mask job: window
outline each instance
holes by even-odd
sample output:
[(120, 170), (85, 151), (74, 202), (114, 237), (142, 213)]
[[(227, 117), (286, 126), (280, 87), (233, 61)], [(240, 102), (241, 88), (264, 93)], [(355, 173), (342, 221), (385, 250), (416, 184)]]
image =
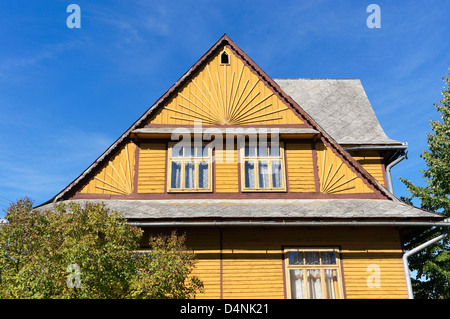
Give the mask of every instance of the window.
[(179, 143), (170, 144), (168, 158), (168, 191), (173, 192), (212, 191), (211, 167), (212, 159), (212, 152), (211, 148), (204, 145), (198, 146), (188, 145), (190, 146), (184, 146)]
[(337, 249), (286, 249), (285, 256), (286, 277), (288, 288), (288, 298), (293, 299), (340, 299), (343, 295), (340, 280), (341, 274)]
[(242, 191), (285, 191), (286, 189), (285, 169), (284, 156), (284, 151), (282, 143), (271, 144), (271, 143), (264, 144), (250, 143), (241, 148), (241, 169)]
[(224, 51), (221, 55), (221, 64), (227, 64), (227, 66), (230, 62), (229, 61), (229, 55), (225, 52)]

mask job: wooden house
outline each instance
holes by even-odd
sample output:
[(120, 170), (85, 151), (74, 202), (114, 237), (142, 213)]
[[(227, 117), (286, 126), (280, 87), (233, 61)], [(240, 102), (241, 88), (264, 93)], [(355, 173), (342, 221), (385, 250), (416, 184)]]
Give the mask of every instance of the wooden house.
[(359, 79), (272, 79), (225, 34), (163, 95), (90, 166), (74, 181), (43, 206), (47, 207), (58, 201), (103, 202), (111, 209), (123, 211), (129, 222), (143, 228), (147, 237), (151, 234), (169, 232), (174, 229), (186, 234), (188, 247), (194, 250), (198, 259), (194, 273), (204, 282), (205, 290), (198, 298), (408, 298), (406, 280), (402, 258), (405, 242), (443, 217), (403, 203), (388, 190), (387, 167), (404, 154), (407, 144), (387, 138), (377, 119)]

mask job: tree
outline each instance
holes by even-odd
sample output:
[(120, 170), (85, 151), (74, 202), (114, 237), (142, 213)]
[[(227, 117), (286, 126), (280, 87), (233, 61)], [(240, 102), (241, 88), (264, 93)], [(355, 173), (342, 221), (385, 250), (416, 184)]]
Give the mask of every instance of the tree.
[[(425, 161), (428, 168), (421, 171), (427, 185), (424, 187), (417, 186), (410, 181), (402, 178), (399, 179), (405, 184), (412, 195), (402, 200), (411, 203), (413, 198), (419, 198), (422, 208), (440, 213), (446, 216), (450, 217), (450, 78), (450, 74), (445, 76), (444, 75), (443, 80), (445, 84), (442, 94), (442, 98), (439, 102), (434, 104), (441, 117), (441, 121), (430, 121), (431, 127), (434, 133), (427, 133), (428, 151), (422, 151), (421, 156)], [(433, 245), (410, 258), (410, 270), (417, 270), (417, 279), (412, 280), (413, 287), (415, 291), (415, 296), (419, 298), (450, 298), (450, 244), (447, 237), (443, 242), (438, 245)], [(439, 229), (433, 229), (424, 240), (430, 239), (444, 231)]]
[(5, 210), (7, 222), (0, 229), (0, 298), (190, 298), (202, 290), (202, 282), (190, 274), (195, 264), (194, 254), (188, 252), (184, 244), (185, 237), (173, 233), (169, 236), (160, 236), (151, 238), (149, 251), (145, 254), (138, 252), (139, 244), (143, 234), (142, 230), (127, 223), (120, 213), (110, 211), (102, 204), (86, 204), (84, 208), (77, 204), (57, 204), (54, 210), (41, 211), (34, 209), (31, 199), (20, 199)]

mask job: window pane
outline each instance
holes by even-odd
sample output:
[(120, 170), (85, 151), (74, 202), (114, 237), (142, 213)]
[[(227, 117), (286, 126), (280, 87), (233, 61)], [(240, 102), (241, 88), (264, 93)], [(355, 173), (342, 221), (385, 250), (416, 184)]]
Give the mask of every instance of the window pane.
[(320, 270), (318, 269), (310, 269), (312, 270), (307, 270), (307, 280), (309, 296), (310, 299), (322, 299), (322, 291), (320, 274)]
[(245, 145), (244, 154), (245, 157), (256, 157), (256, 148), (257, 144), (255, 143), (252, 143)]
[(280, 147), (279, 143), (272, 143), (274, 144), (270, 144), (270, 156), (273, 157), (280, 157)]
[(258, 162), (259, 176), (259, 187), (262, 188), (268, 188), (269, 186), (269, 181), (268, 166), (268, 162), (266, 161), (260, 161)]
[(291, 294), (291, 298), (294, 299), (305, 299), (304, 282), (303, 274), (303, 270), (295, 269), (294, 270), (290, 270), (290, 274)]
[(185, 162), (185, 188), (195, 188), (195, 174), (194, 176), (195, 171), (195, 167), (194, 162)]
[(282, 181), (281, 166), (281, 162), (279, 161), (272, 161), (272, 183), (274, 188), (282, 188), (283, 183)]
[(325, 298), (330, 299), (336, 299), (337, 281), (337, 271), (334, 269), (325, 269), (324, 272), (325, 277), (324, 280), (325, 280), (326, 292)]
[(245, 164), (245, 187), (248, 188), (255, 188), (255, 177), (254, 166), (254, 162), (250, 161), (246, 161)]
[(307, 265), (319, 265), (319, 253), (317, 252), (311, 252), (307, 251), (309, 252), (305, 252), (305, 260)]
[(258, 146), (258, 156), (263, 157), (267, 157), (268, 155), (268, 143), (266, 142), (262, 143), (260, 142)]
[(208, 188), (208, 162), (199, 162), (199, 188)]
[(322, 264), (327, 265), (331, 265), (336, 264), (336, 258), (335, 253), (334, 251), (330, 251), (328, 252), (321, 252)]
[(195, 155), (195, 150), (194, 145), (189, 145), (184, 147), (184, 157), (194, 157)]
[(208, 145), (202, 145), (202, 146), (197, 148), (197, 157), (208, 157), (209, 155), (209, 149)]
[(303, 254), (302, 252), (298, 252), (292, 251), (293, 252), (288, 252), (289, 265), (303, 265), (304, 263), (303, 258)]
[(171, 181), (171, 188), (180, 188), (181, 186), (181, 162), (172, 162)]
[(183, 146), (181, 146), (178, 144), (177, 144), (172, 147), (172, 157), (182, 157), (183, 155)]

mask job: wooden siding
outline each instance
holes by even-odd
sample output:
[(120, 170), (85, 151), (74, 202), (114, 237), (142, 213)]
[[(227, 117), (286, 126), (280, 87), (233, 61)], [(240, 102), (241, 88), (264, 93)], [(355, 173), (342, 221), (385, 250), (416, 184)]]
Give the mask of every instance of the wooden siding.
[[(194, 274), (204, 281), (205, 292), (196, 298), (249, 298), (256, 299), (260, 298), (277, 299), (285, 298), (285, 285), (283, 257), (283, 249), (291, 247), (308, 248), (340, 248), (341, 268), (344, 278), (340, 278), (346, 299), (375, 298), (407, 298), (406, 283), (403, 270), (401, 246), (398, 231), (393, 228), (302, 228), (298, 227), (272, 228), (189, 228), (179, 229), (179, 233), (186, 233), (188, 247), (196, 253), (198, 261)], [(379, 286), (369, 284), (373, 267), (378, 267), (380, 277)], [(154, 232), (161, 232), (161, 229), (153, 229)]]
[[(97, 194), (128, 195), (135, 191), (141, 194), (166, 194), (167, 143), (161, 140), (155, 141), (148, 140), (140, 143), (138, 154), (137, 172), (138, 176), (134, 179), (136, 145), (131, 142), (120, 149), (114, 157), (83, 187), (79, 193), (84, 194)], [(287, 187), (287, 193), (316, 193), (316, 177), (321, 193), (332, 194), (374, 193), (364, 181), (353, 172), (347, 164), (330, 149), (319, 142), (314, 145), (317, 151), (313, 153), (311, 141), (284, 140)], [(215, 161), (213, 165), (212, 178), (215, 193), (240, 193), (238, 152), (235, 145), (235, 150), (215, 150)], [(367, 152), (355, 154), (354, 158), (375, 178), (384, 186), (385, 180), (382, 159), (378, 154)], [(227, 157), (232, 159), (232, 162), (227, 161)], [(134, 185), (136, 179), (137, 185)]]
[(309, 143), (285, 142), (286, 161), (288, 181), (289, 181), (289, 192), (315, 192), (315, 181), (312, 149), (312, 145)]
[[(236, 148), (233, 150), (215, 150), (215, 191), (218, 193), (239, 193), (239, 167)], [(230, 159), (233, 159), (233, 163), (229, 163)]]
[(368, 187), (366, 183), (355, 173), (350, 168), (348, 164), (343, 162), (333, 151), (322, 143), (316, 143), (318, 172), (320, 183), (320, 189), (322, 193), (337, 194), (366, 193), (373, 193), (374, 191)]
[(87, 182), (84, 187), (81, 188), (80, 193), (99, 194), (128, 195), (132, 193), (134, 185), (133, 182), (134, 178), (135, 154), (136, 145), (134, 143), (130, 142), (120, 149), (117, 152), (98, 173)]
[[(195, 299), (221, 299), (221, 230), (218, 228), (203, 229), (206, 231), (198, 231), (198, 229), (188, 228), (178, 228), (176, 231), (178, 235), (186, 234), (186, 245), (189, 251), (194, 252), (197, 260), (191, 276), (197, 276), (202, 280), (204, 287), (204, 293), (198, 294)], [(148, 242), (149, 236), (161, 234), (168, 235), (176, 229), (160, 228), (145, 228), (143, 236), (141, 240), (141, 250), (145, 251), (148, 247)]]
[(203, 125), (222, 125), (226, 124), (237, 125), (252, 125), (265, 124), (269, 125), (290, 124), (305, 124), (302, 120), (263, 83), (231, 50), (225, 48), (231, 60), (229, 65), (220, 64), (220, 52), (209, 60), (204, 67), (195, 74), (189, 83), (182, 87), (173, 98), (148, 121), (148, 124), (191, 125), (196, 121), (202, 121)]
[(166, 167), (166, 155), (167, 143), (159, 142), (140, 143), (139, 158), (138, 181), (138, 193), (165, 193)]
[(351, 155), (352, 157), (358, 161), (367, 171), (370, 174), (382, 185), (387, 186), (386, 183), (384, 167), (383, 159), (378, 152), (374, 151), (367, 151), (363, 152), (359, 152)]
[(189, 232), (186, 242), (187, 247), (194, 249), (194, 252), (198, 261), (192, 274), (200, 278), (204, 285), (205, 293), (199, 294), (196, 299), (213, 298), (218, 300), (221, 296), (221, 278), (220, 273), (221, 269), (220, 252), (220, 231), (217, 229), (209, 230), (206, 232)]

